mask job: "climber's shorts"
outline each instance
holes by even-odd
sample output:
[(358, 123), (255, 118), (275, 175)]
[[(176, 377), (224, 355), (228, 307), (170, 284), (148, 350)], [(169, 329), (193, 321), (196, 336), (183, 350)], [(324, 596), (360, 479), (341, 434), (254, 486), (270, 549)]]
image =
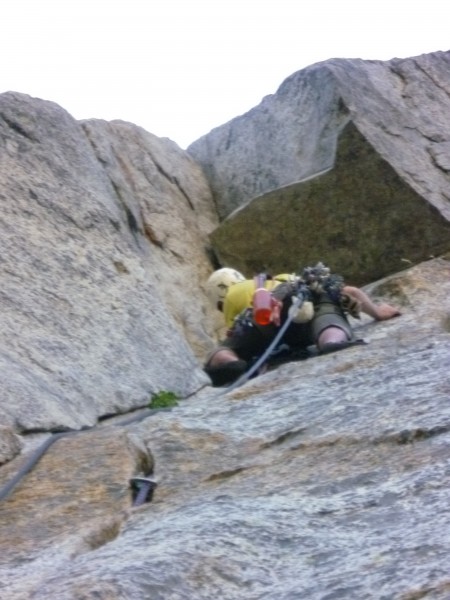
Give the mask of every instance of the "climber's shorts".
[(315, 343), (324, 330), (330, 327), (337, 327), (343, 330), (346, 334), (348, 340), (352, 340), (354, 337), (351, 327), (345, 315), (339, 306), (329, 300), (325, 293), (323, 294), (315, 308), (315, 312), (314, 317), (311, 323), (312, 331), (312, 336)]
[(216, 353), (223, 349), (230, 349), (234, 351), (239, 358), (248, 362), (257, 357), (262, 355), (277, 334), (278, 328), (273, 325), (261, 326), (254, 325), (243, 328), (236, 328), (232, 330), (227, 338), (220, 343), (220, 344), (208, 358), (207, 364)]

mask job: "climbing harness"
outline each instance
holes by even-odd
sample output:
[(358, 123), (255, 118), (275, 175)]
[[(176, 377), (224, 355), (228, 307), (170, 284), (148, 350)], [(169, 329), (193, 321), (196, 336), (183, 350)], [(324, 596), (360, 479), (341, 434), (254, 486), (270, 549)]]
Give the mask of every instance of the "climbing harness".
[(226, 393), (233, 390), (247, 382), (256, 371), (267, 361), (271, 354), (278, 344), (300, 308), (305, 300), (309, 299), (309, 290), (304, 286), (300, 286), (297, 293), (292, 300), (292, 304), (289, 308), (287, 318), (268, 347), (258, 360), (253, 364), (251, 368), (242, 375), (232, 384), (225, 389), (222, 393)]

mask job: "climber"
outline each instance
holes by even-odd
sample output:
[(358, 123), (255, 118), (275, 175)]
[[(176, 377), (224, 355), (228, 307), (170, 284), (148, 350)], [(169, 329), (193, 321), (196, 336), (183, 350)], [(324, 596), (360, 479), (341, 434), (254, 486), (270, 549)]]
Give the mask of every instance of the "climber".
[[(215, 386), (227, 385), (243, 375), (254, 361), (264, 353), (287, 318), (293, 297), (302, 294), (302, 302), (281, 340), (284, 346), (295, 352), (307, 354), (307, 347), (316, 345), (318, 352), (323, 355), (364, 341), (355, 339), (347, 314), (359, 319), (360, 311), (379, 321), (390, 319), (401, 314), (397, 309), (385, 303), (377, 305), (359, 288), (346, 285), (341, 276), (330, 274), (330, 270), (319, 262), (315, 267), (305, 268), (301, 276), (286, 274), (266, 278), (261, 285), (261, 279), (247, 279), (235, 269), (223, 268), (215, 271), (206, 282), (207, 293), (214, 307), (223, 312), (228, 335), (207, 358), (204, 368)], [(271, 293), (272, 316), (268, 324), (260, 324), (255, 321), (255, 289), (259, 286)]]

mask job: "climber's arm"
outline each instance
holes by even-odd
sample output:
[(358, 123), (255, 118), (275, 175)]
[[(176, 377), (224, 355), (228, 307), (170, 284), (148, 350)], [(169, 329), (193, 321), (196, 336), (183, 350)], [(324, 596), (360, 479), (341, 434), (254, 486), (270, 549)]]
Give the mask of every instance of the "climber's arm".
[(386, 303), (376, 304), (371, 300), (367, 294), (360, 289), (352, 286), (344, 286), (342, 290), (342, 294), (346, 295), (358, 302), (360, 310), (364, 313), (378, 321), (381, 321), (390, 319), (401, 314), (398, 309)]

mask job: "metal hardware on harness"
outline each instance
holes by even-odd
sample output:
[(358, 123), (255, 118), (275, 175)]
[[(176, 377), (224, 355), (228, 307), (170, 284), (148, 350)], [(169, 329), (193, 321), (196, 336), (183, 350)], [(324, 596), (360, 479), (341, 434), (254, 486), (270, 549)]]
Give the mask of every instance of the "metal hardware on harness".
[(302, 278), (306, 283), (310, 289), (318, 293), (325, 292), (329, 295), (330, 299), (337, 303), (340, 302), (342, 288), (344, 284), (342, 276), (330, 273), (330, 269), (320, 262), (313, 267), (306, 267), (303, 271)]

